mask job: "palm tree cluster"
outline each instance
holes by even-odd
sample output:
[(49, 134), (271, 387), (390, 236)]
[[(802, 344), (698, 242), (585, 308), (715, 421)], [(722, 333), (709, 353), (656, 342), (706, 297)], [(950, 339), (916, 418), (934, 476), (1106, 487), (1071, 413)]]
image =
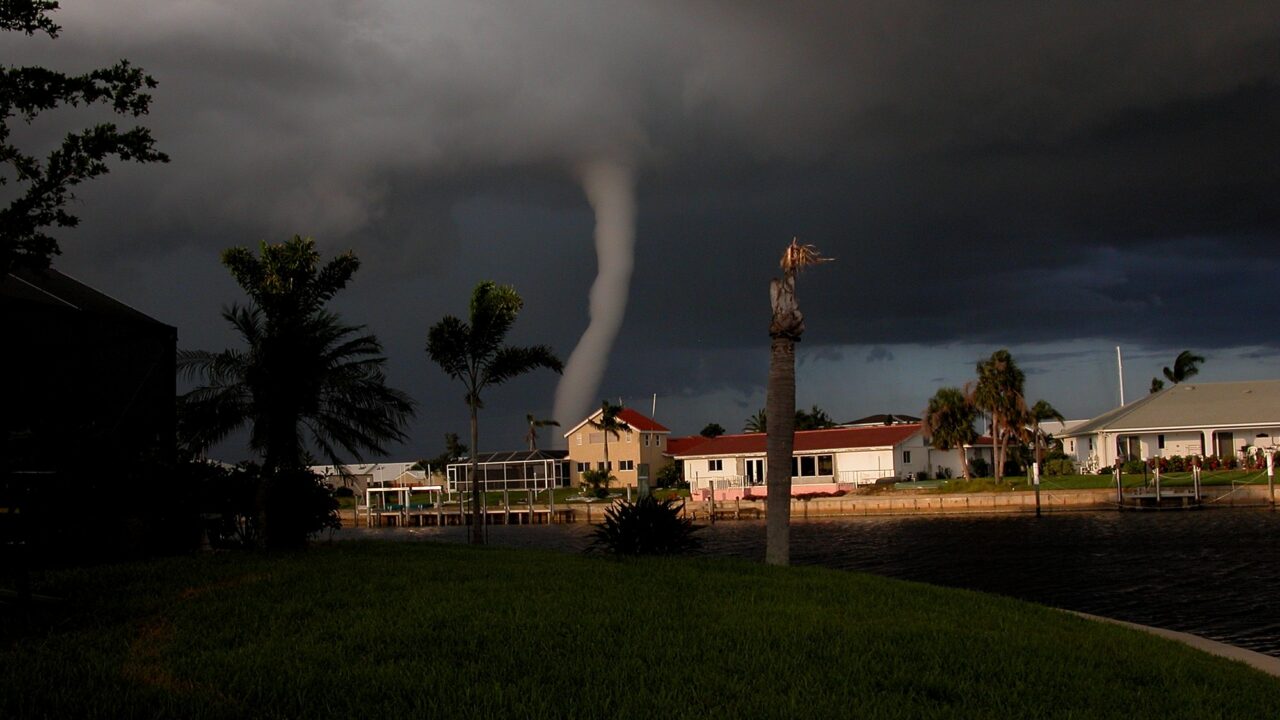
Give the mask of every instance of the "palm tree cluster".
[(285, 477), (296, 476), (310, 464), (313, 447), (331, 464), (341, 467), (346, 458), (362, 459), (364, 452), (384, 453), (386, 443), (404, 439), (403, 427), (414, 406), (407, 395), (386, 385), (381, 343), (361, 326), (346, 325), (324, 305), (350, 281), (360, 264), (352, 253), (341, 254), (322, 265), (313, 240), (296, 236), (283, 244), (262, 243), (258, 257), (246, 248), (230, 248), (221, 259), (250, 299), (249, 305), (232, 305), (222, 313), (244, 342), (244, 347), (217, 352), (185, 350), (178, 353), (178, 371), (201, 384), (179, 398), (180, 434), (188, 450), (198, 455), (243, 426), (250, 425), (249, 447), (261, 457), (264, 488), (260, 510), (263, 534), (269, 545), (293, 545), (300, 541), (295, 532), (275, 532), (265, 499)]
[(976, 364), (977, 381), (963, 388), (947, 387), (939, 389), (930, 400), (924, 415), (924, 425), (935, 447), (944, 450), (959, 449), (965, 479), (971, 476), (963, 448), (978, 439), (973, 424), (980, 412), (990, 417), (995, 479), (1002, 479), (1005, 456), (1011, 443), (1034, 442), (1036, 463), (1041, 462), (1048, 438), (1040, 430), (1041, 423), (1051, 420), (1063, 421), (1064, 417), (1047, 401), (1041, 399), (1028, 407), (1024, 394), (1025, 376), (1007, 349), (1001, 349)]

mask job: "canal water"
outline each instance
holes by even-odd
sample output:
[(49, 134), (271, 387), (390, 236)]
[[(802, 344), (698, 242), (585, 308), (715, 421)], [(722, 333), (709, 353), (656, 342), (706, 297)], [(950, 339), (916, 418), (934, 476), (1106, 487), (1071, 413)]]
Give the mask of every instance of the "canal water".
[[(1191, 633), (1280, 657), (1280, 512), (1252, 509), (1223, 509), (1199, 512), (1107, 512), (1051, 514), (1038, 519), (1031, 515), (851, 517), (792, 522), (792, 562), (797, 565), (816, 565), (1002, 594), (1043, 604)], [(491, 527), (492, 544), (580, 551), (590, 542), (591, 526), (581, 525)], [(700, 530), (705, 554), (763, 560), (765, 529), (763, 521), (724, 522)], [(460, 527), (394, 530), (343, 531), (343, 536), (376, 536), (464, 541)]]

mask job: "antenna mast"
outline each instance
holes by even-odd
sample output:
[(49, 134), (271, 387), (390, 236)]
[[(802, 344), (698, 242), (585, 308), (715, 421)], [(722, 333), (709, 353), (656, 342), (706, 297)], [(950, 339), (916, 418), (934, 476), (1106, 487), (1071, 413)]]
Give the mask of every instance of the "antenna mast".
[(1120, 404), (1123, 408), (1125, 404), (1124, 391), (1123, 365), (1120, 346), (1118, 344), (1116, 348), (1119, 379), (1119, 392)]

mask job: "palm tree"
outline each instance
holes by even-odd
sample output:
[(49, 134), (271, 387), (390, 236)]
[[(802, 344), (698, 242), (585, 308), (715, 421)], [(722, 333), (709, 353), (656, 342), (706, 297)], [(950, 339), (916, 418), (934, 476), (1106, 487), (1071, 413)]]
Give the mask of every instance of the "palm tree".
[(1040, 430), (1040, 423), (1050, 420), (1054, 420), (1060, 423), (1065, 422), (1065, 417), (1045, 400), (1038, 400), (1030, 409), (1028, 415), (1033, 424), (1033, 434), (1035, 445), (1035, 461), (1038, 467), (1042, 465), (1045, 437)]
[(1016, 365), (1007, 349), (1002, 349), (993, 353), (989, 359), (979, 362), (976, 367), (978, 379), (971, 396), (973, 404), (990, 415), (994, 450), (993, 459), (995, 479), (999, 483), (1003, 476), (1003, 466), (1006, 444), (1009, 439), (1022, 437), (1025, 433), (1024, 422), (1027, 412), (1023, 391), (1026, 376)]
[(1163, 367), (1163, 374), (1172, 384), (1177, 384), (1189, 379), (1199, 373), (1199, 364), (1205, 362), (1205, 358), (1194, 354), (1189, 350), (1183, 350), (1176, 358), (1172, 369), (1168, 367)]
[(253, 302), (248, 306), (233, 306), (223, 312), (247, 346), (218, 353), (186, 349), (178, 353), (178, 372), (204, 383), (178, 399), (182, 439), (192, 452), (202, 452), (247, 423), (251, 425), (249, 445), (262, 458), (264, 482), (259, 510), (264, 536), (270, 545), (296, 544), (305, 539), (274, 529), (265, 500), (285, 474), (301, 470), (309, 463), (308, 440), (332, 465), (343, 466), (342, 454), (361, 460), (364, 452), (386, 453), (385, 443), (404, 440), (403, 426), (414, 406), (406, 394), (386, 386), (380, 344), (373, 334), (362, 334), (363, 327), (343, 325), (337, 315), (323, 309), (325, 302), (346, 284), (360, 264), (350, 252), (321, 265), (313, 240), (296, 237), (282, 244), (261, 244), (259, 258), (243, 247), (224, 251), (223, 261)]
[(772, 421), (767, 424), (767, 456), (766, 469), (767, 495), (766, 562), (775, 565), (789, 565), (789, 531), (792, 459), (794, 444), (795, 402), (795, 343), (799, 341), (804, 330), (804, 322), (795, 297), (795, 279), (805, 267), (827, 261), (813, 245), (800, 245), (794, 238), (782, 255), (780, 265), (784, 276), (772, 280), (770, 286), (772, 317), (770, 327), (771, 351), (765, 413)]
[(726, 431), (724, 427), (717, 423), (713, 422), (708, 424), (699, 432), (700, 436), (710, 438), (715, 438), (725, 434)]
[(618, 416), (623, 408), (621, 404), (615, 405), (603, 400), (601, 408), (601, 414), (599, 420), (589, 418), (588, 422), (593, 428), (601, 431), (604, 437), (604, 457), (606, 474), (611, 472), (608, 440), (610, 435), (620, 439), (621, 432), (630, 432), (632, 427)]
[(554, 426), (559, 427), (561, 423), (552, 419), (536, 419), (532, 413), (527, 413), (526, 418), (529, 428), (526, 437), (530, 451), (537, 451), (537, 428), (541, 427)]
[(746, 419), (743, 429), (744, 432), (763, 433), (767, 432), (767, 414), (765, 409), (763, 407), (754, 414)]
[(1153, 394), (1160, 391), (1164, 389), (1164, 381), (1157, 378), (1153, 377), (1151, 383), (1149, 394)]
[(469, 476), (473, 499), (473, 521), (471, 541), (481, 545), (484, 541), (484, 520), (481, 510), (481, 486), (478, 469), (478, 411), (483, 405), (481, 394), (488, 386), (495, 386), (543, 366), (558, 373), (563, 371), (562, 363), (548, 346), (515, 347), (503, 345), (505, 338), (523, 306), (523, 301), (514, 288), (485, 281), (478, 284), (472, 292), (468, 322), (452, 316), (446, 316), (430, 328), (426, 349), (428, 356), (450, 376), (463, 382), (466, 389), (465, 400), (470, 410), (471, 450), (471, 464)]
[(961, 390), (953, 387), (945, 387), (939, 389), (930, 400), (924, 415), (924, 426), (934, 447), (944, 451), (955, 449), (959, 450), (964, 480), (971, 479), (965, 448), (976, 440), (977, 434), (973, 427), (973, 423), (978, 411)]
[(797, 410), (795, 414), (795, 430), (810, 430), (831, 428), (837, 426), (827, 413), (816, 405), (812, 405), (810, 410)]

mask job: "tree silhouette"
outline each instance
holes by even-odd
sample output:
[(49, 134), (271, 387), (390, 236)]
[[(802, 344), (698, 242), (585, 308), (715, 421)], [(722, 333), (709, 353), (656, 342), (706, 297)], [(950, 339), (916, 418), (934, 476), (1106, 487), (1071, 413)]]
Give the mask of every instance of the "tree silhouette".
[(963, 474), (966, 481), (971, 477), (965, 447), (976, 440), (977, 434), (973, 427), (973, 423), (977, 415), (977, 409), (959, 388), (945, 387), (939, 389), (930, 400), (924, 414), (923, 423), (933, 446), (944, 451), (955, 449), (959, 450)]
[(482, 391), (542, 367), (561, 373), (564, 366), (548, 346), (513, 347), (504, 345), (505, 338), (523, 306), (523, 301), (514, 288), (484, 280), (473, 289), (468, 322), (453, 316), (446, 316), (429, 329), (426, 351), (431, 360), (439, 365), (449, 376), (461, 381), (466, 389), (465, 400), (470, 412), (471, 446), (471, 464), (469, 476), (473, 495), (473, 521), (471, 541), (481, 545), (485, 540), (481, 496), (482, 491), (478, 468), (478, 410), (483, 407)]
[[(152, 98), (146, 91), (157, 86), (153, 78), (124, 59), (116, 64), (80, 75), (69, 75), (40, 67), (0, 67), (0, 160), (10, 168), (0, 180), (10, 204), (0, 209), (0, 275), (20, 266), (38, 269), (47, 268), (53, 255), (61, 254), (57, 240), (46, 231), (52, 227), (74, 228), (80, 219), (65, 209), (75, 197), (72, 189), (84, 182), (109, 172), (108, 158), (141, 163), (169, 161), (167, 155), (156, 150), (150, 130), (140, 126), (122, 131), (113, 123), (103, 122), (67, 135), (44, 159), (23, 152), (11, 142), (11, 121), (18, 120), (29, 126), (47, 110), (65, 114), (68, 107), (104, 106), (119, 116), (138, 117), (147, 114)], [(56, 38), (61, 28), (47, 15), (58, 8), (58, 3), (46, 0), (0, 3), (0, 30)]]
[(538, 419), (531, 413), (527, 413), (526, 418), (528, 425), (528, 430), (526, 437), (530, 451), (537, 451), (537, 428), (552, 426), (559, 427), (560, 423), (553, 419)]
[(994, 447), (994, 472), (997, 483), (1002, 479), (1006, 444), (1011, 439), (1020, 438), (1025, 434), (1024, 421), (1028, 411), (1023, 394), (1025, 375), (1017, 366), (1007, 349), (1001, 349), (993, 353), (989, 359), (977, 363), (978, 380), (971, 396), (974, 406), (990, 414)]
[(794, 238), (782, 255), (780, 265), (784, 276), (771, 280), (770, 293), (772, 314), (770, 328), (771, 350), (765, 412), (771, 420), (767, 425), (766, 453), (767, 457), (766, 563), (778, 565), (789, 565), (789, 532), (792, 459), (794, 444), (795, 404), (795, 343), (800, 340), (805, 328), (795, 295), (795, 282), (799, 273), (806, 267), (828, 261), (811, 245), (801, 245)]
[(630, 425), (618, 417), (623, 408), (621, 404), (615, 405), (605, 400), (602, 402), (600, 418), (587, 420), (590, 426), (602, 432), (604, 441), (605, 473), (612, 473), (609, 450), (609, 435), (619, 439), (622, 432), (630, 432)]
[(1177, 384), (1189, 379), (1199, 373), (1199, 364), (1205, 362), (1205, 358), (1195, 354), (1188, 350), (1183, 350), (1175, 359), (1173, 368), (1163, 367), (1163, 373), (1166, 379), (1172, 383)]
[(296, 237), (282, 244), (261, 244), (259, 257), (242, 247), (223, 252), (223, 261), (252, 302), (247, 306), (231, 306), (222, 313), (244, 341), (245, 348), (217, 352), (187, 350), (178, 352), (178, 372), (204, 383), (179, 398), (180, 433), (191, 451), (201, 452), (246, 424), (251, 424), (249, 447), (262, 457), (264, 535), (269, 545), (293, 545), (301, 541), (293, 532), (275, 530), (265, 498), (273, 493), (273, 484), (305, 468), (310, 457), (308, 441), (334, 466), (343, 466), (345, 455), (360, 461), (364, 452), (385, 453), (387, 442), (404, 440), (403, 427), (414, 406), (406, 394), (386, 386), (380, 344), (374, 335), (362, 333), (363, 327), (345, 325), (323, 305), (347, 283), (360, 264), (351, 253), (343, 254), (321, 266), (313, 240)]

